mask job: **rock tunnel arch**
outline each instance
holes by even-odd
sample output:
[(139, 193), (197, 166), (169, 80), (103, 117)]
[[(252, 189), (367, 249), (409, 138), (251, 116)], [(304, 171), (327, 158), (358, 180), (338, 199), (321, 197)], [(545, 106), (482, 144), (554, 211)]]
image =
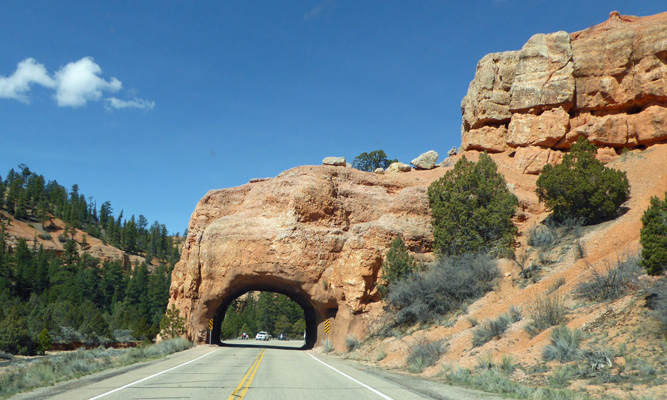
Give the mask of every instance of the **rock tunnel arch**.
[(221, 326), (227, 311), (232, 302), (239, 297), (249, 292), (257, 291), (279, 293), (285, 295), (300, 306), (303, 311), (306, 324), (305, 343), (302, 349), (310, 349), (314, 347), (318, 341), (318, 326), (326, 318), (334, 318), (338, 308), (329, 308), (324, 315), (317, 309), (310, 297), (305, 291), (293, 282), (286, 282), (282, 280), (271, 279), (265, 280), (259, 280), (255, 278), (241, 279), (233, 285), (232, 290), (222, 299), (213, 316), (213, 328), (211, 334), (213, 344), (223, 344), (220, 338)]
[(361, 341), (368, 335), (370, 327), (384, 313), (376, 285), (385, 254), (399, 233), (409, 247), (427, 253), (432, 241), (427, 193), (428, 184), (442, 175), (436, 171), (414, 171), (408, 174), (379, 175), (342, 167), (316, 166), (302, 166), (286, 171), (274, 178), (263, 179), (237, 187), (210, 191), (200, 200), (191, 217), (180, 260), (173, 269), (169, 307), (175, 306), (186, 320), (186, 337), (198, 344), (209, 343), (208, 319), (213, 318), (216, 329), (221, 324), (224, 312), (233, 299), (250, 290), (270, 291), (285, 294), (299, 304), (307, 315), (307, 346), (321, 345), (324, 335), (324, 319), (331, 319), (330, 341), (336, 351), (345, 351), (347, 339), (352, 336)]

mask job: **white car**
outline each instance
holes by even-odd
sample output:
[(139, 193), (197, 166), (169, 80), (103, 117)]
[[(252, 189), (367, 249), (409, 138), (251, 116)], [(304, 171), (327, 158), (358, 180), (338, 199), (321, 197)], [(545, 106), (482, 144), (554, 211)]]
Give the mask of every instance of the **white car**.
[(261, 340), (268, 341), (269, 339), (269, 335), (268, 333), (264, 331), (260, 331), (256, 336), (255, 339), (257, 340)]

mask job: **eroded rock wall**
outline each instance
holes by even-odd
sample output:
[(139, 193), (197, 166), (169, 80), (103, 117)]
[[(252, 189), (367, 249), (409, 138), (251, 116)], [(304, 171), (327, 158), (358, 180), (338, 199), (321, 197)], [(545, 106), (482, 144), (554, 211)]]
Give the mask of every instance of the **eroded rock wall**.
[(335, 312), (331, 336), (337, 349), (344, 350), (345, 340), (351, 334), (363, 339), (368, 321), (373, 320), (382, 312), (375, 283), (385, 254), (392, 240), (400, 233), (412, 251), (428, 257), (432, 240), (430, 217), (426, 192), (429, 184), (441, 175), (442, 171), (414, 171), (408, 174), (381, 175), (362, 172), (351, 168), (326, 166), (303, 166), (284, 172), (275, 178), (228, 189), (210, 191), (198, 204), (191, 218), (182, 256), (173, 273), (169, 304), (175, 304), (187, 319), (188, 337), (200, 343), (207, 340), (207, 320), (213, 317), (223, 301), (244, 288), (261, 286), (296, 293), (309, 299), (319, 316), (320, 321)]
[(569, 34), (563, 31), (550, 34), (538, 34), (531, 37), (521, 50), (489, 54), (478, 63), (476, 73), (462, 102), (462, 149), (513, 153), (520, 158), (516, 164), (524, 167), (524, 173), (538, 173), (546, 162), (556, 163), (561, 159), (560, 151), (568, 148), (580, 136), (585, 136), (597, 146), (618, 152), (623, 148), (637, 148), (667, 141), (667, 13), (646, 17), (622, 16), (613, 11), (607, 21), (580, 32)]

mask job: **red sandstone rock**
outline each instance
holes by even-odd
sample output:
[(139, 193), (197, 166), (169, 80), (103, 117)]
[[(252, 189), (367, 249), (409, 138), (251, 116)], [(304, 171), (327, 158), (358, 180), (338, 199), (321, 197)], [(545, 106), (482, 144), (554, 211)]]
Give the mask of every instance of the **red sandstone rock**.
[[(569, 35), (562, 32), (546, 35), (539, 34), (532, 37), (521, 50), (487, 55), (478, 64), (476, 74), (462, 103), (462, 150), (506, 151), (508, 147), (537, 146), (541, 148), (567, 149), (579, 136), (584, 136), (598, 146), (619, 148), (644, 146), (667, 141), (667, 13), (646, 17), (622, 16), (614, 12), (606, 22)], [(532, 151), (521, 163), (543, 161), (545, 152)]]
[(317, 314), (317, 322), (321, 323), (324, 318), (335, 316), (331, 336), (337, 348), (344, 349), (344, 341), (350, 333), (364, 338), (367, 321), (382, 312), (375, 284), (382, 262), (392, 240), (400, 233), (411, 250), (429, 253), (432, 239), (429, 208), (426, 193), (428, 185), (444, 173), (436, 170), (384, 175), (362, 172), (354, 169), (324, 166), (306, 166), (289, 170), (270, 180), (228, 189), (210, 191), (198, 204), (191, 218), (183, 254), (173, 273), (169, 304), (175, 304), (188, 320), (188, 337), (199, 342), (206, 341), (207, 319), (214, 317), (224, 303), (248, 290), (272, 290), (307, 299)]

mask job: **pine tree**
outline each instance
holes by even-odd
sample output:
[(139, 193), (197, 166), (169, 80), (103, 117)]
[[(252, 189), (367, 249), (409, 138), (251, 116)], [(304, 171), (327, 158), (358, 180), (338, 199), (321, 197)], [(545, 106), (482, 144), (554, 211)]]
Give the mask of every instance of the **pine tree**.
[(53, 345), (51, 336), (48, 329), (44, 328), (40, 333), (37, 340), (37, 347), (39, 352), (43, 354), (47, 351), (51, 349)]
[(642, 220), (642, 227), (640, 233), (640, 242), (642, 246), (642, 263), (649, 275), (660, 275), (667, 271), (667, 191), (663, 202), (658, 197), (652, 197), (650, 201), (650, 205), (643, 215)]
[(497, 170), (497, 166), (488, 154), (481, 154), (477, 163), (467, 160), (465, 156), (456, 163), (453, 169), (449, 171), (441, 178), (430, 185), (428, 189), (428, 196), (431, 209), (434, 234), (434, 250), (442, 256), (458, 255), (482, 251), (492, 251), (498, 255), (509, 256), (513, 254), (514, 237), (518, 232), (512, 221), (518, 201), (515, 195), (509, 191), (505, 179)]
[(165, 314), (160, 323), (160, 335), (165, 339), (178, 337), (183, 335), (186, 331), (185, 326), (185, 318), (180, 317), (180, 311), (172, 304), (171, 308), (167, 310)]
[(392, 242), (389, 250), (382, 265), (382, 273), (381, 277), (386, 283), (377, 285), (380, 292), (383, 296), (387, 294), (389, 286), (402, 278), (415, 272), (417, 263), (409, 253), (400, 235), (398, 235)]
[(389, 160), (383, 150), (376, 150), (369, 153), (364, 152), (359, 155), (353, 160), (352, 167), (362, 171), (371, 172), (375, 171), (377, 168), (381, 168), (385, 169), (394, 162), (397, 162), (397, 160)]
[(597, 148), (582, 136), (571, 147), (570, 152), (564, 155), (562, 162), (555, 166), (547, 164), (538, 178), (536, 191), (539, 200), (552, 210), (554, 218), (558, 221), (569, 219), (580, 220), (587, 224), (594, 224), (614, 217), (618, 214), (620, 207), (629, 197), (629, 182), (625, 172), (605, 167), (595, 156), (597, 152)]

